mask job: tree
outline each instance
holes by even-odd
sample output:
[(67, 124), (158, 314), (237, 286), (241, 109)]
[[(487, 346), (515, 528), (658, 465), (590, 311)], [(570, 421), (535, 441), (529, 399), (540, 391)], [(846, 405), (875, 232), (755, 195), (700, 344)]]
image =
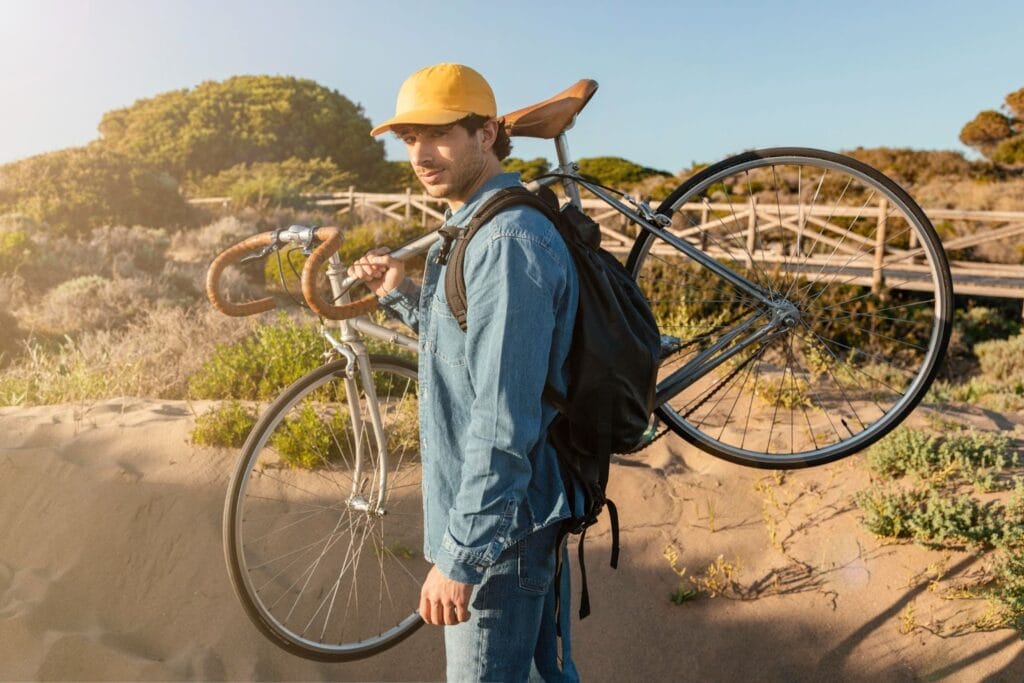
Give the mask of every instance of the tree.
[(1006, 166), (1024, 165), (1024, 87), (1007, 95), (1003, 107), (1006, 113), (994, 110), (986, 110), (981, 112), (963, 127), (960, 133), (961, 142), (979, 151), (982, 155), (999, 164)]
[(27, 158), (0, 167), (0, 212), (21, 212), (65, 234), (83, 234), (98, 226), (106, 224), (141, 225), (159, 227), (189, 224), (192, 216), (191, 209), (179, 192), (174, 178), (138, 160), (93, 143), (85, 147), (72, 148)]
[(104, 115), (99, 126), (102, 143), (110, 149), (140, 158), (185, 180), (194, 182), (241, 164), (284, 161), (290, 158), (331, 160), (341, 172), (351, 173), (356, 185), (369, 186), (384, 169), (383, 143), (370, 137), (371, 122), (363, 115), (362, 108), (341, 95), (310, 80), (275, 76), (236, 76), (220, 82), (207, 81), (193, 88), (167, 92)]

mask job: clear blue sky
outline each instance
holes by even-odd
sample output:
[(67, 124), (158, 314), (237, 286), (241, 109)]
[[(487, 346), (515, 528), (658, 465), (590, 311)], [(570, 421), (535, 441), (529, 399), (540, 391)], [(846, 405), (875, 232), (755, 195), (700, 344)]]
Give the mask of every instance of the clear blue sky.
[[(913, 0), (677, 2), (497, 2), (361, 0), (252, 1), (147, 0), (0, 0), (0, 163), (93, 140), (102, 113), (166, 91), (241, 74), (281, 74), (313, 79), (359, 103), (374, 123), (391, 115), (399, 83), (416, 68), (444, 60), (473, 65), (492, 82), (502, 113), (542, 100), (584, 77), (595, 78), (601, 86), (569, 137), (575, 157), (615, 155), (671, 171), (753, 147), (800, 145), (836, 150), (864, 146), (905, 146), (924, 149), (964, 149), (957, 140), (960, 127), (982, 109), (1000, 107), (1005, 94), (1024, 86), (1024, 3), (1019, 0), (959, 2)], [(516, 141), (514, 156), (554, 158), (548, 142)], [(405, 158), (398, 144), (387, 140), (388, 158)]]

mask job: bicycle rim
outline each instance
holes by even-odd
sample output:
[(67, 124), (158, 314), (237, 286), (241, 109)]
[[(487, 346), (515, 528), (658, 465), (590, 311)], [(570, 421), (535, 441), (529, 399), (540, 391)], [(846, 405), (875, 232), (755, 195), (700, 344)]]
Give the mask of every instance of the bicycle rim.
[[(671, 396), (658, 407), (658, 415), (677, 433), (712, 454), (735, 462), (769, 468), (793, 468), (827, 463), (865, 448), (896, 426), (920, 402), (937, 371), (949, 338), (953, 306), (951, 279), (942, 246), (926, 216), (904, 191), (878, 171), (844, 156), (816, 150), (782, 148), (745, 153), (711, 166), (682, 184), (658, 209), (674, 219), (670, 231), (754, 283), (769, 296), (768, 304), (722, 280), (659, 237), (642, 232), (626, 263), (650, 301), (663, 334), (664, 357), (659, 374), (659, 387), (699, 354), (719, 343), (734, 356)], [(788, 305), (796, 324), (745, 347), (725, 336), (741, 322), (756, 316), (754, 330)]]
[[(228, 493), (224, 519), (225, 553), (232, 584), (251, 621), (276, 644), (297, 655), (322, 661), (343, 661), (369, 656), (401, 641), (422, 624), (417, 612), (420, 587), (430, 565), (422, 557), (422, 510), (415, 366), (410, 361), (386, 356), (370, 356), (372, 373), (384, 429), (382, 449), (369, 422), (366, 393), (359, 382), (355, 401), (364, 423), (353, 420), (342, 360), (329, 363), (295, 382), (270, 406), (249, 435)], [(381, 486), (381, 460), (385, 460), (386, 486)]]

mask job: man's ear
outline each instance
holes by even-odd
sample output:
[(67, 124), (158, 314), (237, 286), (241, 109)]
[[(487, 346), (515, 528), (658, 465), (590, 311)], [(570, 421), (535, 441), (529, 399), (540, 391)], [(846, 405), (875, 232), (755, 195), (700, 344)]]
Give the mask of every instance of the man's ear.
[(481, 137), (481, 141), (482, 149), (486, 152), (491, 150), (496, 142), (499, 124), (497, 120), (492, 118), (485, 122), (478, 131)]

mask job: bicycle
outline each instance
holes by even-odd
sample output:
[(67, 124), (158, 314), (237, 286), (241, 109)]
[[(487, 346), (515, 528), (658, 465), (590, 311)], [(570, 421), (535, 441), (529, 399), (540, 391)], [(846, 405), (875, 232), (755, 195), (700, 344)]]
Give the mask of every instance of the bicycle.
[[(797, 147), (746, 152), (708, 167), (688, 178), (657, 207), (583, 177), (569, 155), (566, 133), (598, 87), (585, 79), (554, 97), (502, 117), (509, 134), (553, 139), (559, 167), (527, 186), (561, 185), (567, 200), (579, 206), (582, 187), (627, 219), (637, 232), (625, 264), (648, 296), (663, 335), (655, 419), (710, 454), (741, 464), (774, 469), (822, 465), (863, 449), (898, 425), (922, 399), (936, 373), (949, 339), (953, 308), (951, 276), (940, 241), (924, 213), (904, 190), (872, 167), (837, 154)], [(260, 256), (297, 244), (309, 254), (302, 272), (302, 291), (336, 357), (296, 382), (269, 406), (250, 434), (230, 486), (224, 513), (225, 552), (232, 584), (249, 617), (273, 642), (302, 657), (340, 662), (373, 654), (404, 640), (422, 623), (414, 609), (428, 565), (418, 554), (422, 529), (416, 438), (407, 416), (415, 395), (415, 366), (407, 360), (369, 354), (361, 336), (381, 339), (415, 352), (417, 340), (375, 323), (366, 315), (377, 304), (372, 294), (354, 302), (337, 250), (343, 236), (338, 228), (293, 227), (252, 237), (224, 251), (210, 267), (207, 290), (214, 305), (231, 315), (249, 315), (273, 308), (272, 299), (236, 304), (224, 300), (217, 289), (221, 270), (254, 250)], [(439, 237), (434, 231), (392, 252), (397, 259), (427, 252)], [(316, 281), (325, 263), (332, 298), (325, 300)], [(324, 320), (339, 321), (340, 338), (330, 332)]]

